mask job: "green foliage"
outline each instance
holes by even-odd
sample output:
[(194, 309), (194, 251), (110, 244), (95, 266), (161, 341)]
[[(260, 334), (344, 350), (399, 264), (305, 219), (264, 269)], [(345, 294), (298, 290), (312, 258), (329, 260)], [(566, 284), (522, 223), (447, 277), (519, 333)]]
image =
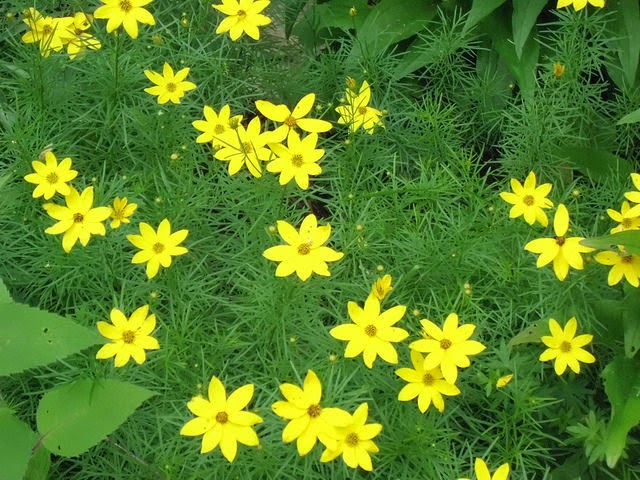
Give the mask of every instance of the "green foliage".
[(638, 109), (626, 115), (620, 119), (617, 123), (619, 125), (632, 123), (636, 123), (640, 122), (640, 109)]
[(623, 179), (627, 179), (634, 170), (632, 163), (625, 159), (606, 150), (589, 147), (584, 147), (572, 145), (567, 145), (559, 148), (557, 152), (558, 157), (567, 161), (577, 169), (597, 181), (603, 181), (612, 175), (616, 175)]
[(45, 478), (49, 467), (49, 454), (46, 450), (37, 448), (38, 436), (23, 422), (16, 417), (8, 407), (0, 405), (0, 464), (3, 468), (0, 472), (0, 480), (20, 480), (24, 478), (31, 480), (37, 480)]
[(630, 253), (640, 255), (640, 232), (631, 230), (627, 231), (624, 231), (604, 236), (588, 238), (581, 241), (581, 244), (590, 247), (604, 250), (613, 248), (618, 245), (622, 246)]

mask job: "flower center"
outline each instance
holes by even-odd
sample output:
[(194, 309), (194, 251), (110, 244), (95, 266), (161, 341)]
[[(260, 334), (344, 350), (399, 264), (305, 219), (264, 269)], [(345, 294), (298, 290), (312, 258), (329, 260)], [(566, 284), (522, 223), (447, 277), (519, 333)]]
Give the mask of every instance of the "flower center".
[(296, 154), (292, 156), (291, 161), (293, 165), (293, 166), (298, 167), (302, 166), (303, 162), (303, 156), (299, 154)]
[(633, 259), (632, 255), (626, 255), (621, 257), (621, 262), (624, 263), (628, 263), (628, 264), (632, 263)]
[(307, 412), (310, 417), (314, 418), (318, 417), (321, 413), (322, 408), (317, 404), (313, 404), (308, 407)]
[(112, 211), (111, 218), (119, 220), (122, 220), (124, 217), (124, 210), (120, 209), (115, 209)]
[(122, 339), (126, 344), (130, 344), (134, 343), (135, 339), (135, 332), (130, 330), (125, 330), (122, 334)]
[(307, 243), (303, 243), (298, 246), (297, 251), (299, 255), (306, 255), (310, 253), (310, 245)]
[(245, 153), (248, 154), (253, 152), (253, 147), (251, 143), (249, 142), (245, 142), (241, 144)]
[(73, 215), (73, 219), (75, 223), (79, 223), (83, 222), (84, 218), (83, 214), (82, 214), (78, 212)]
[(241, 21), (245, 19), (247, 14), (246, 13), (244, 10), (238, 10), (237, 15)]
[(227, 422), (228, 422), (228, 415), (226, 412), (222, 411), (217, 413), (215, 418), (217, 422), (223, 424)]
[(214, 128), (214, 132), (217, 134), (221, 134), (225, 132), (225, 128), (224, 126), (220, 124), (216, 124)]
[(285, 124), (291, 128), (295, 128), (297, 125), (296, 120), (293, 116), (289, 116), (286, 120), (285, 118), (284, 124)]
[(571, 351), (572, 347), (571, 343), (567, 341), (563, 341), (560, 346), (559, 348), (563, 353), (567, 353)]
[(374, 337), (376, 335), (377, 331), (376, 325), (370, 324), (366, 326), (364, 330), (365, 334), (370, 337)]
[(49, 25), (45, 25), (42, 30), (44, 35), (48, 35), (52, 33), (53, 30), (51, 26)]
[(119, 2), (119, 6), (121, 10), (127, 13), (132, 9), (132, 6), (129, 0), (123, 0)]
[(368, 107), (362, 106), (358, 108), (357, 111), (360, 115), (365, 115), (367, 112), (367, 108)]
[(440, 342), (440, 347), (445, 350), (449, 349), (452, 345), (452, 344), (451, 340), (447, 339), (442, 339)]
[(525, 195), (523, 198), (523, 203), (528, 206), (530, 206), (534, 204), (534, 197), (531, 195)]
[(171, 92), (175, 92), (177, 88), (176, 84), (172, 82), (170, 82), (166, 84), (166, 87), (167, 91)]
[(358, 433), (352, 432), (345, 437), (345, 443), (348, 445), (353, 447), (358, 445), (359, 441)]
[(623, 228), (627, 229), (631, 227), (632, 226), (632, 222), (630, 218), (623, 218), (621, 224), (623, 227)]
[(152, 248), (155, 253), (158, 254), (159, 254), (163, 252), (165, 247), (164, 246), (162, 243), (158, 242), (154, 244)]
[(429, 373), (425, 373), (422, 379), (422, 382), (427, 386), (431, 386), (434, 382), (434, 377)]
[(52, 172), (47, 175), (46, 179), (50, 184), (54, 184), (58, 183), (59, 179), (58, 175), (54, 172)]
[(555, 240), (558, 246), (563, 246), (566, 240), (567, 239), (563, 236), (557, 236), (556, 235)]

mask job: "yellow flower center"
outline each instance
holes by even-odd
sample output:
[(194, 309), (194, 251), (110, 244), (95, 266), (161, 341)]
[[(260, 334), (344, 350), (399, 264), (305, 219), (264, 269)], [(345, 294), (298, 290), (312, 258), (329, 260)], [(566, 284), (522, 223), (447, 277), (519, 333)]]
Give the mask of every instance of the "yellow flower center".
[(622, 225), (624, 229), (629, 229), (632, 225), (632, 220), (629, 218), (623, 218), (621, 224)]
[(624, 263), (632, 263), (633, 259), (632, 255), (626, 255), (621, 257), (621, 262)]
[(227, 422), (228, 422), (228, 415), (226, 412), (222, 411), (217, 413), (215, 418), (218, 423), (222, 423), (223, 424)]
[(253, 147), (251, 143), (249, 142), (244, 142), (243, 144), (242, 142), (242, 147), (246, 155), (253, 152)]
[(217, 134), (221, 134), (225, 132), (225, 128), (224, 126), (220, 124), (216, 124), (214, 128), (214, 132)]
[(303, 156), (299, 154), (294, 154), (291, 159), (291, 164), (292, 162), (293, 166), (298, 167), (302, 166), (303, 162)]
[(167, 91), (171, 92), (175, 92), (177, 88), (176, 84), (172, 82), (170, 82), (166, 84), (166, 87)]
[(246, 14), (247, 15), (245, 11), (240, 9), (239, 11), (238, 9), (237, 16), (238, 16), (240, 20), (244, 20), (246, 18)]
[(560, 346), (559, 348), (563, 353), (567, 353), (571, 351), (572, 347), (571, 343), (567, 341), (563, 341)]
[(285, 124), (291, 128), (295, 128), (297, 125), (296, 120), (297, 119), (292, 116), (289, 116), (289, 117), (285, 119), (284, 124)]
[(155, 253), (158, 254), (162, 253), (163, 252), (165, 247), (162, 243), (158, 242), (154, 244), (152, 248)]
[(113, 209), (111, 216), (111, 218), (118, 220), (122, 220), (124, 217), (124, 210), (122, 209)]
[(359, 441), (358, 433), (352, 432), (345, 436), (345, 443), (350, 446), (354, 447), (358, 445)]
[(79, 223), (83, 222), (84, 218), (83, 214), (82, 214), (78, 212), (73, 215), (73, 220), (75, 223)]
[(365, 115), (367, 112), (367, 108), (368, 107), (362, 106), (358, 108), (357, 111), (360, 115)]
[(555, 240), (558, 246), (563, 246), (566, 240), (567, 239), (563, 236), (557, 236), (556, 235)]
[(322, 408), (317, 404), (313, 404), (308, 407), (307, 412), (310, 417), (314, 418), (318, 417), (321, 413)]
[(310, 245), (307, 243), (303, 243), (298, 246), (297, 251), (299, 255), (306, 255), (310, 253)]
[(377, 331), (376, 325), (370, 324), (366, 326), (364, 330), (365, 334), (370, 337), (374, 337), (376, 335)]
[(134, 343), (135, 339), (136, 336), (134, 331), (129, 330), (125, 330), (122, 334), (122, 339), (126, 344), (130, 344)]
[(528, 206), (530, 206), (534, 204), (534, 197), (531, 195), (525, 195), (523, 198), (523, 203)]
[(422, 379), (422, 382), (427, 386), (431, 386), (434, 382), (435, 379), (434, 378), (431, 374), (427, 373), (425, 373)]
[(449, 349), (452, 345), (452, 344), (451, 340), (447, 339), (442, 339), (440, 342), (440, 347), (445, 350)]
[(129, 0), (123, 0), (119, 2), (119, 6), (120, 8), (123, 12), (128, 13), (132, 8), (132, 6)]
[(54, 184), (58, 183), (59, 179), (58, 175), (54, 172), (52, 172), (47, 175), (46, 179), (50, 184)]

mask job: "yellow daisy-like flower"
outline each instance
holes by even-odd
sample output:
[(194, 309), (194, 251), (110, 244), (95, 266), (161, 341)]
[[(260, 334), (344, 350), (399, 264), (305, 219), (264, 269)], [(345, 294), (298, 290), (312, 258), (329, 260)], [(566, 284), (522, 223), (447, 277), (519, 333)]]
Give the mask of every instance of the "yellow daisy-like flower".
[(223, 0), (221, 5), (212, 4), (212, 7), (227, 16), (216, 29), (216, 34), (229, 32), (232, 41), (236, 41), (244, 33), (255, 40), (259, 40), (260, 36), (259, 27), (267, 25), (271, 23), (271, 19), (260, 13), (270, 4), (270, 0)]
[(225, 143), (215, 152), (214, 157), (219, 160), (229, 162), (228, 171), (230, 175), (236, 175), (245, 164), (249, 171), (254, 177), (258, 178), (262, 176), (262, 169), (261, 162), (268, 161), (271, 155), (271, 151), (265, 147), (267, 140), (266, 136), (260, 132), (261, 128), (260, 118), (254, 117), (249, 123), (246, 129), (239, 124), (233, 133), (224, 138)]
[(178, 256), (187, 253), (188, 249), (178, 245), (185, 240), (188, 234), (188, 230), (184, 229), (171, 233), (171, 228), (169, 220), (165, 218), (161, 222), (158, 227), (157, 232), (148, 224), (144, 222), (140, 223), (140, 235), (132, 234), (127, 235), (128, 240), (141, 251), (136, 253), (132, 259), (133, 264), (147, 263), (146, 268), (146, 275), (150, 279), (156, 276), (159, 270), (160, 266), (167, 268), (171, 265), (173, 256)]
[(69, 195), (70, 189), (68, 183), (78, 175), (77, 171), (71, 169), (72, 161), (70, 157), (64, 158), (59, 164), (55, 155), (50, 151), (45, 152), (45, 163), (36, 160), (32, 162), (32, 166), (35, 173), (28, 174), (24, 178), (25, 181), (37, 185), (32, 194), (33, 198), (37, 198), (43, 196), (46, 200), (51, 199), (57, 192), (64, 196)]
[(450, 313), (446, 319), (442, 329), (428, 319), (421, 320), (425, 338), (413, 342), (408, 346), (413, 350), (428, 354), (424, 360), (423, 369), (428, 371), (440, 366), (444, 379), (451, 384), (455, 384), (458, 373), (458, 368), (467, 368), (470, 364), (469, 355), (474, 355), (483, 351), (486, 347), (478, 341), (469, 340), (476, 328), (472, 323), (458, 326), (459, 318), (456, 313)]
[(565, 236), (568, 230), (569, 222), (569, 217), (567, 209), (563, 204), (559, 204), (554, 217), (554, 231), (556, 235), (554, 238), (541, 238), (530, 241), (525, 245), (524, 249), (533, 253), (540, 254), (537, 260), (536, 266), (540, 268), (552, 262), (554, 272), (559, 280), (562, 281), (567, 277), (569, 271), (569, 267), (579, 270), (585, 268), (581, 254), (594, 251), (594, 249), (580, 244), (584, 237), (572, 237), (568, 238)]
[(268, 248), (263, 253), (264, 257), (273, 261), (280, 262), (274, 274), (278, 277), (285, 277), (295, 272), (302, 281), (306, 281), (313, 273), (323, 276), (331, 276), (327, 263), (340, 260), (344, 254), (323, 245), (327, 242), (331, 232), (331, 225), (318, 226), (315, 214), (310, 214), (303, 220), (299, 232), (287, 222), (279, 220), (277, 224), (278, 232), (287, 245), (280, 245)]
[(107, 32), (110, 33), (122, 26), (132, 39), (136, 39), (139, 33), (138, 22), (144, 24), (155, 25), (155, 20), (152, 14), (143, 7), (151, 3), (154, 0), (101, 0), (104, 5), (100, 6), (94, 13), (94, 17), (98, 19), (107, 19)]
[[(492, 476), (484, 460), (477, 458), (475, 460), (474, 469), (476, 480), (508, 480), (509, 476), (510, 470), (509, 464), (506, 463), (501, 465), (495, 472)], [(461, 478), (458, 480), (469, 480), (471, 479), (465, 478)]]
[(110, 227), (113, 229), (119, 228), (123, 223), (130, 223), (129, 217), (131, 217), (137, 208), (137, 204), (133, 203), (129, 203), (126, 197), (121, 198), (115, 197), (111, 211), (110, 219), (111, 217)]
[(295, 179), (297, 184), (301, 189), (306, 190), (309, 186), (309, 176), (322, 174), (322, 169), (317, 163), (325, 153), (324, 149), (315, 149), (318, 138), (317, 133), (311, 133), (301, 140), (299, 136), (295, 131), (291, 130), (288, 135), (286, 147), (279, 143), (270, 143), (269, 147), (277, 157), (269, 162), (266, 167), (269, 172), (280, 173), (279, 180), (280, 185), (284, 185)]
[(157, 100), (158, 104), (164, 104), (170, 101), (175, 104), (179, 104), (186, 92), (197, 88), (194, 83), (185, 80), (190, 70), (189, 68), (183, 68), (176, 73), (168, 63), (164, 63), (162, 75), (154, 71), (146, 70), (144, 72), (148, 79), (156, 85), (144, 89), (145, 92), (158, 97)]
[(596, 359), (592, 354), (582, 348), (592, 341), (594, 335), (588, 334), (583, 334), (575, 337), (578, 326), (576, 318), (572, 317), (567, 321), (564, 330), (554, 318), (549, 319), (549, 327), (551, 336), (542, 336), (541, 340), (548, 348), (539, 356), (539, 360), (543, 362), (554, 360), (554, 368), (557, 375), (562, 375), (568, 367), (577, 374), (580, 373), (580, 362), (585, 363), (594, 363)]
[(91, 17), (82, 12), (77, 12), (73, 18), (73, 26), (72, 30), (74, 37), (67, 45), (67, 52), (71, 61), (88, 49), (91, 50), (96, 50), (101, 48), (101, 42), (93, 35), (87, 32), (91, 26), (90, 18)]
[(353, 323), (339, 325), (330, 330), (330, 335), (339, 340), (348, 341), (344, 356), (348, 358), (356, 357), (362, 353), (364, 362), (368, 368), (372, 368), (374, 362), (378, 355), (387, 362), (395, 365), (398, 361), (397, 352), (392, 344), (405, 340), (409, 335), (407, 331), (401, 328), (393, 326), (403, 317), (406, 311), (406, 307), (401, 305), (393, 307), (381, 313), (379, 300), (374, 296), (370, 295), (365, 302), (364, 309), (354, 302), (348, 302), (348, 312)]
[(510, 181), (512, 192), (501, 192), (500, 197), (505, 201), (513, 205), (509, 214), (510, 218), (516, 218), (522, 216), (529, 225), (533, 225), (536, 221), (545, 227), (548, 225), (548, 219), (546, 214), (543, 209), (551, 208), (553, 204), (550, 200), (546, 198), (553, 186), (549, 183), (542, 184), (536, 187), (536, 177), (534, 172), (530, 172), (525, 180), (523, 186), (516, 178)]
[(587, 3), (596, 7), (603, 8), (605, 5), (605, 0), (558, 0), (557, 4), (557, 8), (561, 8), (573, 5), (576, 12), (586, 7)]
[(611, 229), (610, 234), (628, 230), (636, 230), (640, 229), (640, 205), (638, 205), (631, 207), (629, 201), (623, 201), (621, 207), (620, 213), (612, 209), (607, 209), (607, 213), (613, 221), (619, 222), (619, 225)]
[(631, 178), (636, 190), (636, 191), (625, 192), (625, 198), (633, 203), (640, 204), (640, 174), (636, 173), (631, 173)]
[(392, 276), (386, 273), (383, 277), (378, 279), (373, 285), (371, 290), (370, 295), (374, 295), (381, 302), (389, 293), (392, 289)]
[(628, 283), (635, 287), (640, 287), (640, 256), (628, 253), (623, 250), (618, 252), (612, 251), (603, 251), (596, 254), (594, 258), (598, 263), (612, 267), (609, 272), (608, 277), (608, 285), (612, 286), (618, 284), (624, 276)]
[(56, 18), (48, 16), (43, 16), (39, 11), (34, 8), (29, 8), (24, 13), (24, 22), (28, 25), (30, 30), (22, 36), (22, 41), (27, 44), (32, 43), (39, 43), (40, 52), (42, 56), (48, 57), (52, 51), (60, 52), (66, 44), (74, 38), (73, 27), (74, 18), (70, 17), (66, 17)]
[(300, 456), (307, 455), (315, 445), (318, 440), (329, 449), (337, 449), (336, 427), (345, 427), (351, 423), (351, 414), (339, 408), (323, 407), (320, 404), (322, 392), (322, 386), (315, 372), (309, 370), (305, 378), (303, 389), (294, 384), (286, 383), (280, 385), (280, 390), (287, 401), (276, 401), (272, 406), (272, 410), (279, 416), (290, 421), (282, 432), (282, 440), (286, 443), (296, 440), (297, 449)]
[(213, 148), (219, 148), (233, 143), (233, 138), (228, 138), (236, 136), (236, 129), (242, 120), (242, 115), (238, 115), (231, 117), (230, 106), (225, 104), (220, 110), (218, 115), (213, 108), (208, 106), (204, 106), (204, 112), (205, 120), (196, 120), (191, 123), (196, 129), (202, 132), (196, 139), (196, 143), (205, 143), (212, 142)]
[(398, 395), (398, 400), (403, 401), (410, 401), (417, 397), (419, 409), (422, 413), (426, 412), (429, 407), (432, 403), (438, 411), (442, 413), (445, 407), (443, 395), (454, 396), (460, 394), (460, 390), (454, 385), (444, 380), (440, 367), (429, 370), (424, 370), (424, 358), (420, 353), (415, 350), (411, 350), (411, 360), (414, 368), (401, 368), (396, 370), (396, 374), (401, 378), (409, 383), (402, 388)]
[(184, 424), (179, 433), (185, 436), (203, 436), (200, 453), (206, 453), (213, 450), (219, 446), (223, 455), (229, 462), (233, 462), (237, 454), (237, 444), (239, 443), (249, 446), (259, 446), (259, 440), (252, 427), (263, 421), (261, 417), (254, 413), (244, 410), (251, 400), (254, 392), (254, 384), (247, 384), (237, 389), (227, 397), (224, 385), (217, 377), (213, 376), (208, 387), (208, 400), (200, 396), (193, 397), (187, 404), (188, 409), (197, 417)]
[(111, 324), (99, 320), (97, 327), (100, 333), (112, 342), (104, 345), (96, 354), (96, 359), (107, 359), (115, 356), (115, 367), (121, 367), (127, 364), (131, 357), (138, 365), (146, 362), (146, 350), (155, 350), (160, 348), (158, 341), (150, 335), (156, 325), (156, 318), (154, 314), (149, 314), (149, 306), (145, 305), (136, 309), (128, 320), (123, 312), (116, 308), (112, 309), (110, 314)]
[(78, 240), (83, 246), (87, 245), (92, 235), (105, 235), (106, 230), (103, 222), (110, 216), (111, 211), (110, 207), (100, 207), (92, 208), (94, 196), (93, 187), (87, 187), (80, 195), (75, 188), (71, 187), (65, 198), (66, 206), (48, 203), (43, 205), (48, 214), (58, 222), (44, 231), (52, 235), (63, 234), (62, 245), (65, 252), (69, 253)]
[(355, 81), (352, 85), (348, 80), (349, 87), (346, 91), (346, 104), (338, 107), (335, 110), (340, 116), (337, 123), (348, 125), (352, 133), (362, 128), (369, 134), (373, 134), (375, 125), (384, 126), (380, 118), (384, 114), (381, 111), (369, 106), (371, 95), (371, 90), (367, 80), (363, 82), (358, 92), (355, 91)]

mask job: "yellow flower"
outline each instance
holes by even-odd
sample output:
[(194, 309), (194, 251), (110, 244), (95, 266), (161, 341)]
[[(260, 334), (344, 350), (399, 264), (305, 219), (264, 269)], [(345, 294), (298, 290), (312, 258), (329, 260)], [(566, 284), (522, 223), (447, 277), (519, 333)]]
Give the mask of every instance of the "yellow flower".
[[(481, 458), (476, 458), (474, 468), (476, 480), (508, 480), (509, 476), (510, 469), (509, 464), (506, 463), (501, 465), (495, 472), (492, 476), (485, 462)], [(467, 478), (461, 478), (458, 480), (470, 480)]]
[(73, 29), (74, 18), (70, 17), (55, 18), (48, 16), (44, 16), (34, 8), (29, 8), (24, 13), (25, 16), (24, 21), (31, 29), (22, 36), (22, 41), (27, 44), (32, 43), (39, 43), (40, 51), (42, 56), (48, 57), (52, 51), (60, 52), (66, 44), (74, 38)]
[(133, 264), (147, 263), (146, 268), (146, 275), (150, 279), (156, 276), (159, 270), (160, 266), (167, 268), (171, 265), (173, 256), (183, 255), (188, 252), (188, 249), (178, 245), (185, 240), (189, 231), (185, 229), (172, 233), (169, 220), (165, 218), (161, 222), (158, 227), (157, 232), (148, 224), (143, 222), (139, 225), (141, 235), (131, 234), (127, 235), (128, 240), (141, 251), (136, 253), (132, 259)]
[(533, 225), (537, 221), (545, 228), (548, 224), (548, 219), (546, 214), (543, 209), (551, 208), (553, 204), (547, 197), (553, 187), (549, 182), (536, 187), (536, 177), (534, 172), (530, 172), (523, 185), (516, 179), (511, 179), (510, 183), (513, 192), (501, 192), (500, 197), (505, 201), (513, 205), (509, 214), (510, 218), (516, 218), (523, 215), (525, 220), (529, 225)]
[(496, 383), (496, 388), (502, 388), (509, 384), (513, 378), (514, 374), (509, 374), (499, 378)]
[(424, 370), (424, 358), (420, 353), (415, 350), (411, 350), (411, 357), (413, 368), (401, 368), (396, 370), (396, 374), (401, 378), (409, 383), (402, 388), (398, 395), (398, 400), (403, 401), (411, 401), (418, 396), (418, 404), (419, 408), (422, 413), (426, 412), (429, 407), (432, 403), (439, 412), (443, 412), (445, 407), (443, 395), (452, 396), (460, 394), (460, 390), (455, 385), (444, 380), (440, 367), (429, 370)]
[(175, 104), (179, 104), (186, 92), (195, 89), (196, 85), (189, 81), (185, 81), (190, 69), (186, 68), (179, 70), (176, 74), (168, 63), (164, 63), (162, 75), (154, 71), (146, 70), (144, 72), (148, 79), (156, 85), (144, 89), (144, 91), (152, 95), (158, 96), (157, 100), (158, 104), (164, 104), (170, 101)]
[(351, 421), (351, 415), (340, 408), (320, 407), (322, 386), (315, 372), (309, 370), (305, 378), (303, 388), (287, 383), (280, 385), (280, 390), (287, 401), (277, 401), (272, 405), (272, 409), (278, 416), (290, 420), (282, 434), (282, 442), (289, 443), (296, 439), (297, 450), (300, 456), (308, 454), (319, 439), (327, 448), (337, 449), (336, 427), (346, 427)]
[(151, 3), (154, 0), (101, 0), (104, 5), (100, 6), (94, 13), (94, 17), (98, 19), (108, 19), (106, 30), (109, 34), (122, 25), (131, 38), (136, 39), (139, 33), (138, 22), (150, 25), (155, 25), (155, 20), (151, 13), (143, 7)]
[(64, 196), (68, 195), (70, 191), (70, 187), (67, 183), (74, 179), (78, 175), (77, 171), (71, 169), (72, 161), (70, 157), (64, 158), (59, 164), (55, 155), (50, 151), (45, 152), (45, 163), (36, 160), (32, 162), (32, 166), (35, 173), (28, 174), (23, 178), (28, 182), (37, 185), (32, 194), (33, 198), (37, 198), (42, 196), (47, 200), (53, 197), (57, 192)]
[(294, 130), (290, 130), (287, 140), (287, 146), (277, 143), (270, 143), (269, 147), (277, 157), (267, 164), (267, 171), (275, 173), (280, 173), (279, 180), (280, 185), (285, 185), (295, 178), (296, 183), (301, 189), (306, 190), (309, 186), (309, 175), (319, 175), (323, 170), (317, 163), (324, 154), (324, 149), (315, 149), (318, 138), (317, 133), (311, 133), (301, 140), (299, 136)]
[(541, 238), (530, 241), (525, 245), (524, 249), (533, 253), (540, 254), (538, 258), (536, 266), (540, 268), (552, 262), (554, 271), (558, 279), (562, 282), (567, 276), (569, 271), (569, 267), (579, 270), (585, 268), (581, 254), (591, 252), (595, 249), (579, 244), (585, 237), (565, 237), (569, 224), (569, 217), (568, 212), (564, 204), (559, 204), (554, 217), (554, 231), (556, 236), (552, 238)]
[(640, 174), (636, 173), (632, 173), (631, 176), (632, 181), (637, 191), (631, 191), (625, 193), (625, 198), (633, 203), (640, 204)]
[(627, 253), (622, 250), (620, 252), (608, 251), (603, 251), (596, 254), (594, 258), (598, 263), (612, 267), (609, 272), (608, 277), (608, 285), (612, 286), (617, 284), (621, 281), (623, 277), (634, 287), (640, 286), (640, 256)]
[(86, 31), (91, 27), (90, 18), (84, 12), (79, 12), (74, 15), (72, 30), (74, 37), (69, 42), (67, 46), (67, 52), (71, 60), (75, 59), (81, 53), (88, 49), (93, 50), (101, 49), (101, 42), (96, 37)]
[(237, 389), (227, 397), (224, 385), (217, 377), (213, 376), (208, 387), (208, 400), (200, 396), (193, 397), (187, 404), (188, 409), (197, 417), (184, 424), (179, 433), (185, 436), (198, 436), (203, 435), (200, 453), (206, 453), (213, 450), (219, 446), (223, 455), (229, 462), (233, 462), (237, 454), (237, 442), (249, 446), (259, 446), (259, 440), (252, 427), (263, 421), (261, 417), (254, 413), (244, 410), (253, 397), (254, 384), (247, 384)]
[(231, 40), (236, 41), (244, 32), (253, 39), (257, 41), (260, 37), (259, 27), (267, 25), (271, 23), (271, 19), (260, 13), (270, 4), (270, 0), (222, 0), (222, 5), (212, 5), (212, 7), (227, 16), (216, 29), (216, 34), (229, 32)]
[(556, 78), (559, 79), (563, 77), (566, 69), (565, 65), (559, 62), (555, 62), (553, 66), (553, 72)]
[(364, 310), (356, 302), (348, 301), (348, 313), (353, 323), (343, 324), (330, 329), (330, 335), (339, 340), (348, 341), (344, 356), (348, 358), (356, 357), (362, 353), (364, 362), (368, 368), (372, 368), (374, 362), (378, 355), (388, 363), (396, 364), (398, 360), (397, 353), (391, 342), (401, 342), (408, 337), (408, 332), (401, 328), (392, 326), (403, 318), (406, 311), (406, 306), (395, 306), (381, 313), (379, 300), (374, 296), (370, 295), (365, 301)]
[(236, 137), (235, 129), (238, 127), (242, 119), (242, 115), (231, 117), (229, 105), (224, 105), (220, 110), (220, 114), (216, 114), (215, 110), (208, 106), (204, 106), (204, 112), (205, 120), (196, 120), (191, 123), (196, 129), (202, 132), (196, 139), (196, 143), (205, 143), (212, 142), (214, 148), (218, 148), (229, 144), (233, 142), (233, 138), (228, 137)]
[(382, 430), (382, 425), (377, 423), (366, 424), (368, 413), (368, 403), (362, 403), (355, 411), (351, 417), (351, 421), (349, 425), (337, 429), (339, 436), (335, 450), (326, 448), (321, 457), (321, 462), (328, 462), (342, 455), (345, 463), (351, 468), (358, 468), (358, 466), (367, 471), (372, 471), (373, 468), (370, 453), (374, 453), (379, 451), (373, 440)]
[(114, 200), (113, 205), (111, 212), (110, 219), (111, 217), (110, 227), (113, 229), (119, 228), (122, 223), (130, 223), (129, 217), (133, 215), (133, 214), (137, 208), (137, 204), (133, 203), (129, 203), (126, 197), (122, 198), (116, 197)]
[(378, 300), (382, 301), (389, 293), (392, 289), (392, 276), (386, 273), (383, 277), (378, 279), (373, 285), (370, 294), (375, 296)]
[(408, 347), (419, 352), (428, 353), (424, 361), (423, 370), (428, 371), (440, 366), (445, 380), (451, 384), (455, 384), (458, 373), (458, 368), (467, 368), (470, 364), (469, 355), (474, 355), (483, 351), (486, 347), (478, 341), (469, 340), (476, 328), (473, 324), (458, 325), (459, 319), (457, 313), (450, 313), (444, 322), (442, 330), (432, 322), (426, 319), (421, 320), (425, 338), (412, 342)]
[(150, 335), (156, 325), (156, 318), (154, 314), (149, 314), (149, 306), (145, 305), (136, 309), (128, 320), (123, 312), (115, 308), (110, 313), (111, 324), (100, 320), (97, 324), (97, 328), (102, 335), (112, 341), (100, 348), (96, 355), (96, 359), (107, 359), (115, 356), (115, 367), (121, 367), (127, 364), (130, 358), (134, 359), (137, 364), (143, 364), (146, 359), (146, 350), (155, 350), (160, 348), (158, 341)]
[(83, 246), (87, 245), (92, 235), (105, 235), (106, 231), (103, 223), (109, 216), (111, 212), (110, 207), (100, 207), (92, 208), (94, 196), (93, 187), (87, 187), (80, 195), (75, 188), (71, 187), (65, 198), (66, 206), (48, 203), (43, 205), (48, 214), (58, 222), (44, 231), (51, 235), (63, 234), (62, 247), (68, 254), (78, 240)]
[(591, 342), (594, 336), (590, 334), (586, 334), (575, 336), (578, 326), (576, 318), (572, 317), (567, 322), (563, 330), (554, 318), (549, 319), (549, 327), (551, 336), (542, 336), (541, 340), (548, 348), (540, 355), (539, 359), (542, 363), (551, 360), (555, 360), (554, 368), (557, 375), (562, 375), (565, 371), (567, 366), (576, 373), (580, 373), (580, 362), (585, 363), (595, 363), (595, 357), (590, 353), (582, 348)]
[(587, 3), (596, 7), (603, 8), (605, 5), (605, 0), (558, 0), (557, 4), (557, 8), (562, 8), (568, 6), (573, 5), (576, 12), (586, 7)]
[(619, 222), (619, 225), (610, 230), (611, 234), (629, 230), (636, 230), (640, 229), (640, 206), (638, 205), (631, 207), (628, 201), (624, 201), (623, 200), (620, 213), (612, 209), (607, 209), (607, 213), (613, 221)]
[(246, 164), (249, 171), (253, 176), (258, 178), (262, 176), (262, 171), (261, 162), (270, 159), (271, 153), (265, 146), (267, 139), (264, 135), (260, 133), (261, 128), (260, 119), (256, 116), (249, 123), (246, 129), (241, 125), (238, 125), (234, 132), (225, 138), (225, 144), (220, 149), (215, 152), (214, 157), (219, 160), (229, 162), (228, 169), (229, 175), (234, 175)]
[(351, 132), (356, 132), (360, 127), (364, 128), (367, 133), (373, 134), (375, 125), (383, 126), (380, 118), (384, 113), (368, 105), (370, 101), (371, 94), (370, 87), (366, 79), (362, 84), (358, 93), (353, 89), (347, 87), (346, 94), (346, 104), (338, 107), (335, 110), (340, 116), (337, 123), (348, 125)]
[(273, 261), (280, 262), (274, 274), (278, 277), (285, 277), (295, 272), (302, 281), (306, 281), (313, 273), (323, 276), (331, 276), (326, 262), (338, 261), (343, 257), (343, 253), (335, 251), (325, 245), (331, 233), (331, 225), (318, 226), (315, 214), (310, 214), (303, 220), (299, 232), (291, 225), (284, 221), (277, 221), (277, 228), (280, 235), (287, 245), (280, 245), (269, 248), (262, 253), (264, 257)]

